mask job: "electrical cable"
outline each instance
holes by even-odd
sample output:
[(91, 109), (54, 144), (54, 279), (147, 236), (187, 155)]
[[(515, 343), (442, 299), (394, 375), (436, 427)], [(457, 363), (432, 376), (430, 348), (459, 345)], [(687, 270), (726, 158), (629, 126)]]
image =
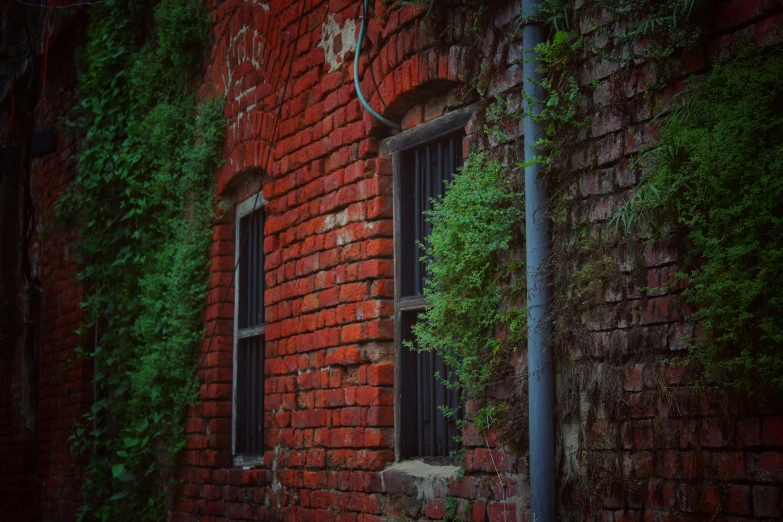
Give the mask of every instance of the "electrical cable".
[[(264, 170), (268, 172), (268, 163), (271, 156), (272, 148), (275, 139), (285, 100), (285, 96), (290, 82), (291, 72), (296, 55), (296, 51), (300, 37), (301, 26), (304, 16), (307, 0), (303, 0), (302, 10), (301, 10), (297, 24), (297, 32), (292, 49), (292, 53), (280, 102), (273, 126), (272, 134), (267, 151), (266, 157), (262, 163)], [(240, 242), (239, 251), (232, 275), (221, 303), (218, 310), (213, 329), (205, 350), (200, 359), (196, 368), (196, 376), (208, 354), (217, 331), (217, 327), (221, 320), (222, 311), (227, 301), (229, 293), (233, 285), (241, 257), (242, 251), (247, 241), (249, 228), (246, 228)], [(193, 385), (199, 379), (195, 378), (189, 385), (187, 391), (183, 397), (184, 401), (180, 403), (175, 411), (175, 418), (191, 393)], [(256, 210), (261, 191), (256, 193), (251, 213)]]
[[(382, 95), (375, 77), (371, 59), (370, 47), (366, 45), (365, 52), (366, 56), (372, 81), (379, 98), (384, 110), (388, 107)], [(363, 8), (362, 15), (363, 17), (367, 16), (364, 10), (364, 3)]]
[(371, 107), (364, 97), (361, 90), (359, 79), (359, 65), (361, 54), (361, 46), (366, 30), (366, 24), (367, 18), (366, 14), (368, 10), (369, 0), (363, 0), (363, 12), (361, 18), (360, 30), (354, 58), (354, 85), (359, 101), (369, 113), (379, 121), (392, 128), (398, 130), (403, 130), (400, 125), (389, 120), (378, 113)]

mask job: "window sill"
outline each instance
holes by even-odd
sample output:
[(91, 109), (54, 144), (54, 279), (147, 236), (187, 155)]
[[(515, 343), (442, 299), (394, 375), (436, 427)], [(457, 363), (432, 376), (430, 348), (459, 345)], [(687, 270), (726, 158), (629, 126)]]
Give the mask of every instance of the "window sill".
[(428, 463), (421, 460), (408, 460), (394, 463), (386, 468), (382, 473), (384, 488), (387, 493), (398, 494), (420, 498), (432, 499), (443, 496), (447, 490), (449, 481), (457, 476), (460, 467), (455, 465), (439, 464)]
[(233, 458), (233, 467), (239, 467), (245, 469), (263, 467), (264, 461), (263, 455), (235, 455)]
[(428, 458), (413, 458), (406, 460), (397, 462), (386, 468), (386, 470), (393, 470), (402, 472), (417, 478), (453, 478), (461, 468), (453, 463), (453, 459), (449, 458), (444, 458), (439, 462), (434, 459)]

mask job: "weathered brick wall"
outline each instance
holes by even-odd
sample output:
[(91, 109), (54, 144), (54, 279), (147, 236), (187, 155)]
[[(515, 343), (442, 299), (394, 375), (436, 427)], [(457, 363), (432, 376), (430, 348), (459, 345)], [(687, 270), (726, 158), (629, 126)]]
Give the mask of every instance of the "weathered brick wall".
[[(33, 263), (33, 275), (40, 280), (40, 314), (34, 315), (32, 325), (17, 325), (14, 357), (1, 378), (0, 437), (0, 519), (15, 521), (42, 520), (52, 521), (74, 520), (79, 503), (84, 463), (70, 449), (69, 437), (73, 434), (74, 423), (89, 407), (92, 401), (91, 364), (76, 357), (76, 349), (83, 342), (75, 333), (81, 322), (81, 287), (76, 278), (77, 268), (73, 247), (74, 232), (60, 229), (54, 219), (55, 202), (74, 175), (76, 138), (66, 133), (61, 121), (72, 105), (75, 84), (74, 49), (69, 34), (52, 37), (52, 50), (48, 56), (48, 73), (44, 94), (32, 115), (24, 104), (15, 107), (15, 115), (26, 126), (33, 117), (33, 133), (48, 128), (56, 129), (56, 151), (34, 158), (30, 156), (27, 140), (21, 140), (22, 165), (29, 175), (30, 185), (26, 189), (27, 175), (18, 181), (19, 199), (29, 190), (34, 204), (34, 228), (29, 255)], [(35, 338), (25, 361), (22, 331)], [(20, 294), (15, 303), (21, 314), (22, 303)]]
[[(779, 405), (761, 406), (710, 384), (696, 388), (691, 369), (664, 363), (683, 354), (695, 326), (688, 322), (689, 307), (680, 294), (683, 287), (673, 276), (681, 269), (682, 239), (675, 237), (635, 254), (626, 243), (610, 251), (614, 273), (587, 314), (579, 320), (585, 342), (568, 345), (558, 366), (559, 384), (561, 475), (560, 514), (618, 522), (665, 520), (738, 520), (783, 518), (781, 487), (783, 480), (783, 419)], [(666, 107), (674, 92), (682, 91), (686, 74), (705, 72), (721, 51), (780, 37), (781, 5), (776, 2), (748, 1), (716, 2), (714, 12), (708, 14), (706, 43), (676, 57), (663, 69), (645, 61), (613, 62), (594, 55), (581, 64), (579, 80), (588, 93), (584, 107), (592, 119), (571, 150), (573, 193), (567, 205), (571, 230), (555, 236), (556, 245), (574, 241), (582, 228), (593, 238), (611, 238), (613, 228), (606, 224), (612, 213), (630, 194), (639, 173), (632, 168), (633, 155), (655, 139), (657, 125), (652, 119)], [(611, 17), (593, 2), (584, 1), (574, 14), (581, 34), (598, 47), (615, 55), (629, 54), (631, 46), (615, 48), (592, 25), (609, 23)], [(649, 92), (647, 87), (662, 81), (669, 86), (661, 92)], [(582, 255), (582, 265), (596, 260)]]

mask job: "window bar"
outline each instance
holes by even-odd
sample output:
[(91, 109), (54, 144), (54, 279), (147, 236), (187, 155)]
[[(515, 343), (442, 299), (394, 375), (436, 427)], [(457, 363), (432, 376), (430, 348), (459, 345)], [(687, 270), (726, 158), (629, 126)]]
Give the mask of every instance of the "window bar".
[(259, 308), (258, 325), (263, 324), (265, 320), (264, 311), (264, 299), (265, 281), (263, 276), (264, 270), (264, 262), (265, 258), (264, 253), (264, 229), (265, 215), (263, 212), (259, 212), (258, 223), (258, 232), (259, 240), (258, 249), (259, 255), (258, 280), (258, 298)]
[(245, 421), (246, 423), (246, 389), (247, 385), (245, 372), (246, 360), (245, 356), (244, 343), (240, 341), (237, 347), (237, 371), (236, 373), (238, 381), (237, 386), (237, 423), (236, 427), (237, 433), (236, 447), (237, 453), (242, 453), (246, 452), (247, 442)]
[[(448, 427), (449, 434), (448, 435), (448, 442), (449, 452), (457, 449), (457, 443), (455, 439), (456, 434), (456, 421), (460, 419), (461, 417), (459, 409), (459, 402), (458, 389), (451, 389), (449, 392), (449, 407), (454, 411), (454, 415)], [(450, 381), (454, 380), (450, 377)]]
[(417, 393), (418, 399), (417, 406), (418, 428), (418, 450), (417, 452), (419, 455), (424, 454), (424, 401), (423, 403), (424, 395), (424, 381), (422, 352), (416, 352), (417, 368)]
[[(438, 411), (436, 419), (438, 437), (437, 438), (438, 446), (435, 452), (440, 456), (448, 456), (447, 425), (447, 419), (443, 412)], [(447, 406), (446, 396), (448, 392), (443, 383), (438, 382), (436, 388), (437, 392), (435, 405), (440, 404)], [(441, 356), (436, 356), (437, 366), (436, 373), (442, 377), (445, 377), (445, 362)], [(436, 375), (435, 379), (437, 382), (438, 378)]]
[(436, 177), (435, 194), (439, 196), (445, 193), (444, 186), (444, 165), (444, 152), (443, 141), (439, 141), (437, 145), (438, 149), (437, 175)]
[[(431, 146), (425, 147), (425, 168), (424, 189), (422, 192), (423, 199), (422, 206), (425, 212), (431, 210), (431, 203), (430, 199), (432, 195), (432, 159)], [(425, 239), (429, 234), (430, 230), (430, 224), (428, 219), (422, 214), (422, 227), (418, 239), (423, 243)], [(423, 293), (424, 286), (425, 268), (424, 263), (421, 259), (423, 252), (421, 252), (417, 260), (420, 266), (419, 271), (421, 275), (418, 282), (419, 287), (419, 292)]]
[(256, 260), (255, 237), (255, 215), (251, 214), (248, 217), (248, 223), (249, 229), (247, 233), (247, 246), (249, 257), (247, 270), (248, 278), (243, 284), (248, 285), (248, 301), (247, 305), (248, 313), (248, 321), (247, 326), (250, 327), (254, 326), (255, 320), (255, 264)]
[(423, 400), (422, 406), (423, 412), (423, 418), (422, 431), (424, 425), (430, 422), (430, 401), (429, 368), (429, 352), (418, 352), (421, 359), (421, 365), (423, 369), (422, 378)]
[(254, 229), (253, 216), (251, 213), (247, 218), (249, 230), (247, 232), (247, 243), (246, 247), (248, 251), (248, 264), (245, 271), (247, 275), (247, 280), (244, 284), (248, 285), (248, 300), (246, 304), (247, 312), (247, 326), (249, 327), (253, 326), (254, 318), (254, 300), (255, 294), (253, 290), (254, 288), (254, 272), (255, 250), (253, 247), (254, 235), (255, 230)]
[(418, 241), (421, 237), (419, 233), (420, 227), (420, 220), (422, 219), (420, 201), (420, 195), (422, 191), (422, 177), (421, 154), (418, 148), (415, 152), (414, 189), (414, 209), (413, 213), (414, 217), (413, 235), (414, 241), (412, 247), (412, 251), (413, 257), (412, 262), (413, 266), (412, 291), (413, 296), (419, 294), (420, 289), (419, 286), (420, 275), (419, 268), (419, 250)]
[(255, 417), (256, 411), (255, 397), (256, 385), (257, 380), (253, 378), (253, 371), (255, 367), (255, 362), (254, 337), (247, 340), (248, 358), (247, 372), (249, 376), (250, 382), (248, 397), (248, 434), (249, 440), (248, 449), (250, 453), (255, 453), (256, 445), (255, 429), (256, 421)]
[[(455, 143), (455, 157), (456, 163), (454, 171), (462, 167), (464, 160), (462, 153), (462, 148), (461, 143), (458, 147)], [(455, 142), (457, 139), (461, 140), (461, 137), (454, 137)]]
[(262, 381), (259, 373), (261, 357), (261, 338), (257, 337), (254, 340), (254, 373), (256, 377), (254, 380), (254, 431), (254, 454), (260, 454), (262, 447), (261, 432), (262, 412), (262, 395), (260, 389), (260, 385)]
[[(265, 320), (265, 299), (266, 281), (264, 275), (264, 265), (265, 261), (264, 244), (264, 229), (266, 216), (265, 212), (259, 212), (259, 240), (260, 238), (259, 249), (260, 257), (258, 290), (260, 311), (259, 320), (259, 324), (264, 324)], [(264, 355), (263, 350), (261, 355)], [(262, 356), (262, 361), (264, 360)]]
[[(250, 257), (250, 261), (248, 269), (249, 275), (248, 283), (250, 288), (249, 293), (249, 319), (248, 326), (255, 326), (256, 312), (256, 283), (255, 279), (256, 273), (257, 255), (257, 251), (255, 243), (256, 238), (255, 213), (249, 215), (250, 227), (248, 235), (248, 246)], [(252, 351), (252, 340), (249, 347)], [(251, 359), (252, 362), (252, 354)]]
[(255, 227), (256, 238), (254, 247), (256, 251), (256, 271), (255, 276), (253, 279), (253, 289), (256, 305), (256, 313), (254, 317), (255, 326), (257, 326), (264, 322), (262, 309), (261, 308), (261, 265), (264, 261), (263, 256), (263, 248), (261, 245), (263, 239), (261, 227), (261, 212), (256, 212), (255, 219), (256, 222)]
[[(247, 311), (246, 306), (248, 295), (248, 287), (245, 280), (247, 277), (247, 264), (248, 254), (246, 248), (240, 252), (240, 257), (239, 272), (236, 284), (239, 289), (238, 317), (239, 321), (238, 327), (242, 328), (246, 327), (248, 322), (246, 315)], [(244, 235), (249, 220), (248, 217), (241, 217), (239, 224), (239, 232), (237, 236), (238, 243)]]
[(436, 430), (436, 418), (437, 412), (435, 396), (436, 396), (436, 390), (434, 373), (435, 371), (435, 354), (431, 351), (428, 352), (430, 365), (429, 379), (430, 389), (430, 405), (431, 411), (430, 420), (431, 446), (430, 455), (436, 455), (436, 439), (437, 435)]
[(248, 452), (252, 452), (252, 413), (251, 402), (252, 398), (251, 361), (250, 347), (249, 345), (251, 340), (243, 341), (245, 356), (245, 366), (244, 370), (246, 387), (245, 385), (245, 417), (246, 421), (245, 426), (245, 450)]
[(254, 373), (257, 377), (254, 381), (254, 401), (255, 405), (254, 412), (254, 428), (255, 432), (254, 437), (254, 454), (260, 454), (263, 449), (263, 392), (262, 388), (263, 378), (263, 355), (264, 337), (255, 337), (253, 342), (254, 346)]
[(455, 143), (456, 137), (450, 137), (449, 140), (449, 151), (448, 158), (449, 160), (448, 171), (446, 172), (444, 177), (449, 181), (453, 178), (453, 174), (455, 171)]

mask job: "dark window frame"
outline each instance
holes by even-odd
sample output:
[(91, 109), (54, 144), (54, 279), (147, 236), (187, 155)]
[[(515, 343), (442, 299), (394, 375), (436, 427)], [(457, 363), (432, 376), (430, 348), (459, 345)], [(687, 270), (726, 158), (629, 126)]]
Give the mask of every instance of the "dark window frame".
[[(265, 273), (263, 267), (264, 258), (263, 247), (266, 202), (259, 193), (235, 205), (235, 259), (239, 260), (234, 278), (234, 313), (232, 403), (232, 452), (234, 465), (244, 467), (258, 466), (263, 464), (264, 441), (264, 351), (265, 341), (264, 305)], [(248, 379), (248, 373), (241, 375), (243, 371), (254, 373), (250, 370), (256, 371), (256, 381), (248, 385), (260, 395), (255, 399), (260, 410), (258, 419), (260, 434), (255, 435), (254, 450), (248, 451), (240, 446), (238, 431), (244, 427), (239, 420), (241, 403), (247, 399), (238, 388), (240, 379)], [(250, 288), (243, 279), (243, 274), (248, 268), (248, 263), (256, 266), (255, 281), (261, 283), (260, 294), (253, 294)], [(253, 219), (253, 215), (258, 215), (256, 226), (261, 228), (253, 239), (249, 237), (243, 242), (244, 231), (242, 227), (243, 219)], [(243, 301), (250, 301), (251, 296), (255, 297), (254, 307), (251, 311)], [(260, 252), (251, 253), (254, 246), (260, 248)], [(250, 255), (256, 255), (251, 262)], [(252, 358), (246, 354), (251, 351)], [(255, 347), (248, 347), (252, 342)], [(248, 367), (248, 360), (252, 361)], [(240, 362), (244, 363), (240, 369)]]
[[(426, 298), (420, 295), (403, 295), (403, 273), (405, 260), (403, 256), (406, 250), (404, 245), (402, 215), (404, 207), (402, 199), (403, 182), (406, 152), (462, 131), (464, 133), (466, 125), (474, 117), (476, 106), (471, 106), (448, 113), (439, 118), (400, 133), (384, 141), (381, 145), (380, 154), (392, 156), (394, 236), (395, 346), (394, 414), (395, 428), (394, 436), (395, 448), (395, 460), (420, 459), (435, 463), (451, 463), (451, 457), (432, 457), (411, 455), (411, 439), (410, 420), (406, 420), (401, 410), (411, 399), (409, 395), (402, 395), (409, 387), (404, 386), (405, 368), (413, 364), (410, 351), (403, 344), (405, 339), (409, 337), (410, 317), (426, 309), (428, 305)], [(416, 438), (421, 441), (416, 423)], [(416, 442), (417, 448), (421, 454), (420, 442)], [(449, 438), (453, 430), (449, 428)]]

